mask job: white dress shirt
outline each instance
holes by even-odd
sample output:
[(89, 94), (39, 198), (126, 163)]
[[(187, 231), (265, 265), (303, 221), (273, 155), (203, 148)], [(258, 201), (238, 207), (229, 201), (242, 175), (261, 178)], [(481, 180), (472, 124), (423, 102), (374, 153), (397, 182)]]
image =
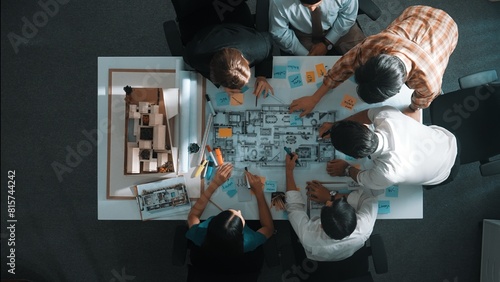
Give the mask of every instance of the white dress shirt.
[(457, 144), (455, 136), (447, 130), (438, 126), (426, 126), (405, 115), (394, 107), (385, 106), (368, 110), (368, 118), (373, 122), (375, 134), (379, 137), (379, 144), (374, 154), (370, 155), (374, 166), (360, 172), (357, 177), (357, 182), (361, 185), (373, 189), (384, 189), (394, 184), (435, 185), (447, 179), (455, 162), (457, 151)]
[(378, 210), (376, 197), (373, 190), (366, 189), (351, 192), (347, 199), (348, 203), (356, 209), (357, 225), (352, 234), (345, 238), (340, 240), (336, 240), (331, 238), (322, 230), (320, 218), (316, 216), (310, 219), (305, 210), (305, 201), (300, 191), (286, 191), (286, 208), (288, 212), (288, 218), (291, 224), (304, 248), (307, 257), (312, 260), (319, 261), (337, 261), (345, 259), (351, 256), (362, 247), (371, 234), (376, 220)]
[[(301, 44), (290, 26), (306, 34), (312, 34), (312, 30), (311, 11), (299, 2), (301, 0), (272, 0), (270, 6), (269, 14), (270, 32), (274, 40), (281, 49), (289, 53), (302, 56), (307, 55), (309, 51)], [(321, 11), (321, 21), (323, 29), (328, 31), (325, 36), (331, 43), (335, 44), (341, 36), (345, 35), (355, 23), (358, 10), (358, 0), (324, 0), (320, 3)]]

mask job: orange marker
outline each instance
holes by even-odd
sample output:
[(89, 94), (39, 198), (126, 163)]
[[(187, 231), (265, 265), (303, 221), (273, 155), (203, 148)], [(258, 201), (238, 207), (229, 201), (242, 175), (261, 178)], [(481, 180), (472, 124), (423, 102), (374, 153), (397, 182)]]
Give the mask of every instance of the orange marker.
[(214, 163), (216, 167), (219, 165), (217, 161), (217, 160), (213, 154), (211, 147), (208, 145), (206, 145), (206, 148), (208, 152), (210, 157)]
[(218, 164), (221, 165), (224, 163), (222, 153), (220, 148), (215, 148), (215, 153), (216, 159)]

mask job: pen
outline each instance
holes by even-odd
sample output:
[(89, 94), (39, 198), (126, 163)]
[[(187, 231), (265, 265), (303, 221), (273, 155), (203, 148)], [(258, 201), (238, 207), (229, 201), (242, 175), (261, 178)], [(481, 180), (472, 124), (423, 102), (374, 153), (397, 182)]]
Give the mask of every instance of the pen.
[[(288, 155), (292, 158), (294, 157), (293, 153), (292, 153), (291, 149), (285, 146), (284, 149)], [(295, 163), (298, 165), (296, 166), (301, 166), (297, 158), (295, 161)]]
[(213, 116), (215, 116), (217, 114), (214, 109), (209, 96), (208, 94), (205, 94), (205, 96), (211, 111)]
[(213, 161), (216, 167), (218, 166), (217, 160), (216, 159), (214, 155), (213, 154), (211, 147), (208, 145), (206, 145), (206, 148), (208, 152), (210, 157)]
[(220, 148), (215, 148), (215, 154), (218, 165), (222, 165), (224, 163), (222, 153)]
[(207, 162), (207, 160), (203, 160), (199, 166), (197, 168), (194, 174), (194, 177), (198, 177), (201, 173), (203, 169), (204, 169)]
[[(245, 175), (247, 186), (248, 190), (249, 189), (251, 188), (247, 175)], [(245, 166), (245, 171), (249, 172), (248, 171), (247, 166), (246, 168)]]

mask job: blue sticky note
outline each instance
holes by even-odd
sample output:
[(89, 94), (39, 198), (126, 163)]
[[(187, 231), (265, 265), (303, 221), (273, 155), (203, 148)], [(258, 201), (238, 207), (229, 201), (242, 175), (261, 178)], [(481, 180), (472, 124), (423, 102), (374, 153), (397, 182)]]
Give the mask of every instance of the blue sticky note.
[(226, 182), (221, 185), (222, 190), (223, 192), (227, 192), (232, 190), (236, 190), (236, 187), (232, 178), (229, 178)]
[(303, 85), (302, 81), (301, 74), (295, 74), (288, 77), (289, 83), (291, 88), (294, 88), (299, 87)]
[(227, 93), (225, 92), (220, 92), (215, 95), (215, 97), (217, 106), (228, 106), (230, 103), (229, 97)]
[(277, 190), (277, 181), (266, 180), (265, 183), (264, 192), (276, 192)]
[(391, 186), (386, 188), (385, 191), (385, 196), (388, 197), (398, 197), (399, 187), (397, 185), (393, 185)]
[(319, 81), (321, 82), (316, 83), (317, 88), (319, 89), (323, 83), (323, 81)]
[(289, 72), (300, 72), (300, 61), (296, 59), (293, 59), (288, 61), (287, 70)]
[(390, 201), (378, 201), (378, 213), (381, 214), (389, 214), (390, 212)]
[(241, 93), (243, 93), (249, 89), (250, 88), (246, 85), (244, 85), (241, 90)]
[(285, 79), (286, 77), (287, 70), (287, 66), (274, 66), (273, 69), (273, 78), (278, 79)]
[(292, 113), (290, 116), (290, 126), (301, 126), (303, 125), (303, 121), (299, 113)]
[(351, 75), (349, 78), (350, 81), (354, 83), (356, 83), (354, 75)]
[(226, 192), (227, 194), (230, 198), (234, 197), (237, 193), (237, 190), (230, 190)]

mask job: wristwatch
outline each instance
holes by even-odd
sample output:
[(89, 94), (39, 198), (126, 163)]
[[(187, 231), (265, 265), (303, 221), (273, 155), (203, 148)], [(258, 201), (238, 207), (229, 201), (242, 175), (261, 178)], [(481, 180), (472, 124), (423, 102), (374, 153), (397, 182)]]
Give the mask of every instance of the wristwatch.
[(344, 176), (348, 176), (349, 178), (350, 174), (349, 171), (352, 166), (350, 165), (349, 165), (345, 168), (344, 172)]
[(333, 48), (333, 44), (325, 38), (324, 37), (323, 42), (325, 45), (328, 51), (332, 50)]
[(330, 196), (330, 200), (333, 202), (335, 200), (335, 196), (337, 193), (337, 191), (331, 191), (329, 192)]

